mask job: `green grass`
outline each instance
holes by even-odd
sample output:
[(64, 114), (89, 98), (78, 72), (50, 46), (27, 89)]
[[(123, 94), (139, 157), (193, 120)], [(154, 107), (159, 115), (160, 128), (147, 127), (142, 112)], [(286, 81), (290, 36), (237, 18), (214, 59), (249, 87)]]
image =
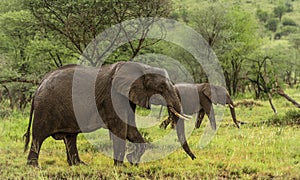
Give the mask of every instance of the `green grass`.
[[(26, 160), (28, 152), (23, 153), (24, 144), (22, 137), (26, 130), (28, 122), (28, 113), (22, 114), (17, 112), (13, 112), (8, 116), (0, 119), (0, 179), (73, 179), (98, 179), (102, 178), (115, 179), (129, 179), (133, 178), (142, 179), (146, 178), (153, 179), (195, 179), (202, 178), (206, 179), (217, 178), (237, 178), (245, 179), (262, 178), (298, 179), (300, 176), (300, 124), (288, 125), (275, 125), (263, 123), (262, 122), (273, 119), (274, 115), (267, 101), (258, 101), (263, 106), (244, 107), (239, 105), (236, 109), (238, 119), (249, 123), (244, 125), (239, 130), (235, 127), (230, 117), (230, 111), (226, 108), (224, 118), (217, 133), (209, 144), (205, 148), (200, 148), (199, 143), (201, 137), (205, 129), (205, 124), (202, 124), (201, 128), (193, 131), (189, 139), (189, 143), (197, 158), (194, 162), (187, 156), (181, 148), (178, 149), (164, 158), (155, 161), (143, 163), (136, 167), (126, 163), (126, 167), (114, 167), (112, 159), (100, 152), (87, 141), (85, 136), (81, 134), (78, 139), (78, 146), (81, 159), (86, 162), (88, 166), (81, 165), (79, 166), (69, 167), (66, 160), (66, 153), (63, 141), (56, 141), (51, 138), (46, 140), (42, 147), (39, 160), (40, 168), (34, 168), (26, 166)], [(153, 117), (154, 126), (150, 128), (143, 128), (142, 131), (148, 140), (152, 142), (167, 134), (172, 131), (170, 128), (163, 130), (158, 128), (159, 123), (154, 117), (156, 114), (139, 109), (140, 121), (145, 117), (145, 122), (150, 122), (151, 118), (149, 114)], [(284, 116), (290, 112), (295, 112), (295, 114), (300, 111), (284, 99), (278, 97), (274, 99), (274, 103), (279, 113), (277, 116), (287, 118), (292, 116)], [(292, 94), (291, 96), (300, 101), (300, 93), (296, 90), (288, 90), (287, 92)], [(107, 144), (103, 143), (102, 147), (109, 147), (109, 141)], [(101, 131), (104, 136), (107, 135), (106, 131)], [(165, 141), (163, 144), (168, 145), (170, 142)], [(187, 124), (193, 125), (193, 120)], [(206, 117), (203, 123), (207, 123)], [(238, 102), (243, 100), (234, 100)], [(174, 141), (176, 145), (179, 142)]]

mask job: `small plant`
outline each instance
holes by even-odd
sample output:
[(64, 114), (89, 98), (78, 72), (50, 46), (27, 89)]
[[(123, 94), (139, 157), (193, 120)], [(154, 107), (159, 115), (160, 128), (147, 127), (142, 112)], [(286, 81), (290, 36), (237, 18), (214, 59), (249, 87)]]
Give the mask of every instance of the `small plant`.
[(292, 19), (288, 18), (284, 18), (282, 22), (283, 26), (297, 26), (297, 23)]
[(256, 15), (259, 20), (260, 21), (265, 23), (265, 21), (266, 23), (269, 18), (269, 15), (267, 11), (264, 11), (260, 9), (259, 8), (256, 12)]
[(282, 116), (278, 115), (275, 115), (269, 118), (265, 123), (269, 125), (300, 125), (300, 111), (298, 110), (291, 110), (286, 113), (286, 114)]
[(268, 20), (266, 26), (267, 29), (271, 31), (276, 32), (279, 20), (278, 22), (278, 19), (274, 18), (272, 18)]
[(275, 17), (279, 18), (279, 21), (281, 21), (282, 17), (286, 12), (287, 10), (285, 6), (281, 5), (278, 6), (273, 9), (273, 13)]
[[(293, 12), (293, 4), (292, 4), (288, 2), (285, 3), (286, 11), (286, 12), (290, 13), (288, 12)], [(294, 0), (292, 0), (292, 1), (293, 1)]]
[(0, 118), (3, 119), (9, 116), (10, 115), (11, 115), (12, 110), (5, 106), (2, 106), (0, 103)]
[(236, 103), (235, 104), (236, 108), (238, 106), (243, 106), (249, 108), (251, 108), (257, 106), (262, 106), (262, 104), (256, 101), (252, 100), (244, 100), (240, 101)]
[(294, 26), (285, 26), (281, 28), (281, 33), (280, 31), (281, 36), (286, 36), (290, 34), (296, 33), (298, 30), (298, 28)]

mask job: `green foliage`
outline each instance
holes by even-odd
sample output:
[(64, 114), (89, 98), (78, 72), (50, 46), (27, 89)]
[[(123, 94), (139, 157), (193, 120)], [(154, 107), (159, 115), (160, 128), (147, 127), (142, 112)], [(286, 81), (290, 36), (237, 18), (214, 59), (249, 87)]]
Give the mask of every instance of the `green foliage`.
[(24, 7), (22, 3), (22, 0), (2, 0), (0, 4), (0, 13), (3, 14), (1, 13), (6, 13), (12, 11), (17, 11), (24, 10)]
[(300, 47), (300, 36), (299, 38), (298, 34), (294, 34), (290, 36), (290, 40), (292, 44), (295, 48), (296, 49), (298, 49), (299, 51)]
[[(299, 12), (292, 9), (299, 8), (299, 1), (248, 1), (186, 0), (188, 1), (175, 0), (153, 1), (149, 2), (132, 0), (128, 1), (95, 1), (81, 0), (72, 2), (64, 0), (47, 2), (36, 0), (2, 0), (0, 4), (0, 59), (1, 63), (0, 82), (6, 81), (4, 85), (10, 88), (18, 89), (23, 82), (16, 83), (15, 81), (24, 81), (32, 84), (31, 90), (45, 73), (62, 65), (78, 62), (78, 58), (91, 40), (105, 29), (122, 21), (138, 17), (144, 17), (155, 16), (171, 18), (181, 21), (192, 27), (201, 34), (214, 49), (223, 67), (229, 90), (233, 93), (241, 91), (249, 83), (247, 75), (248, 69), (246, 59), (256, 52), (256, 48), (261, 48), (275, 44), (270, 37), (280, 37), (279, 42), (288, 41), (284, 46), (294, 49), (299, 50), (297, 39), (299, 31), (297, 26), (291, 27), (299, 23)], [(161, 53), (178, 60), (192, 75), (195, 82), (207, 81), (206, 74), (192, 56), (180, 48), (162, 41), (154, 45), (155, 40), (141, 38), (143, 41), (137, 40), (123, 45), (108, 57), (106, 63), (112, 63), (122, 60), (126, 61), (141, 54), (154, 53)], [(299, 75), (296, 64), (291, 73), (295, 80)], [(290, 57), (285, 56), (282, 62), (289, 61)], [(170, 71), (177, 71), (175, 67), (169, 67)], [(282, 18), (282, 25), (277, 21)], [(96, 65), (95, 61), (88, 64)], [(270, 43), (265, 39), (271, 39)], [(149, 58), (150, 62), (154, 58)]]
[(199, 32), (208, 43), (211, 47), (220, 46), (223, 42), (227, 35), (230, 22), (230, 20), (226, 15), (228, 14), (224, 5), (225, 4), (217, 3), (213, 3), (206, 6), (204, 6), (200, 8), (195, 8), (192, 12), (192, 13), (190, 17), (190, 23), (192, 26), (194, 28)]
[(7, 105), (4, 104), (4, 102), (0, 102), (0, 118), (2, 119), (6, 118), (11, 115), (11, 109), (9, 109)]
[[(79, 56), (84, 52), (90, 42), (101, 33), (112, 26), (118, 24), (127, 20), (144, 17), (163, 17), (168, 16), (170, 9), (170, 4), (169, 0), (141, 1), (137, 1), (133, 0), (129, 1), (118, 1), (120, 0), (109, 1), (97, 0), (92, 2), (88, 0), (72, 1), (64, 0), (60, 1), (42, 2), (38, 0), (25, 0), (24, 3), (27, 9), (29, 9), (41, 26), (46, 30), (46, 35), (50, 34), (61, 40), (63, 45)], [(143, 32), (139, 40), (133, 42), (129, 42), (125, 47), (125, 52), (130, 52), (130, 56), (126, 58), (129, 59), (135, 57), (142, 48), (143, 43), (149, 24), (147, 24), (142, 27), (138, 27), (144, 31)], [(109, 48), (103, 52), (97, 52), (99, 57), (84, 57), (84, 63), (95, 66), (101, 63), (100, 61), (111, 48), (118, 45), (117, 41), (113, 41), (114, 37), (110, 37), (112, 38), (104, 41)], [(129, 38), (129, 32), (117, 35), (126, 36), (118, 38)], [(120, 33), (127, 28), (125, 27), (120, 27)], [(107, 34), (107, 36), (111, 36), (113, 34)], [(132, 30), (133, 26), (130, 27)]]
[(285, 6), (281, 5), (280, 5), (276, 7), (274, 7), (273, 12), (275, 17), (279, 18), (279, 21), (281, 21), (282, 17), (286, 12), (287, 10)]
[(300, 111), (298, 110), (288, 110), (285, 115), (274, 115), (268, 119), (265, 123), (269, 125), (275, 125), (279, 126), (286, 125), (294, 125), (299, 126), (300, 124)]
[(288, 35), (297, 33), (299, 30), (299, 28), (294, 26), (285, 26), (281, 28), (281, 29), (280, 35), (283, 36), (288, 36)]
[(260, 10), (262, 9), (257, 9), (256, 14), (257, 18), (258, 16), (259, 21), (264, 22), (262, 23), (266, 23), (269, 18), (269, 13), (266, 11)]
[(272, 18), (267, 21), (266, 25), (265, 25), (268, 30), (275, 32), (277, 31), (278, 23), (279, 23), (278, 19)]
[(293, 4), (289, 2), (287, 2), (285, 3), (286, 9), (287, 14), (288, 13), (293, 12), (294, 8), (293, 10)]
[(284, 25), (282, 26), (297, 26), (297, 24), (293, 19), (287, 18), (283, 18), (282, 24)]

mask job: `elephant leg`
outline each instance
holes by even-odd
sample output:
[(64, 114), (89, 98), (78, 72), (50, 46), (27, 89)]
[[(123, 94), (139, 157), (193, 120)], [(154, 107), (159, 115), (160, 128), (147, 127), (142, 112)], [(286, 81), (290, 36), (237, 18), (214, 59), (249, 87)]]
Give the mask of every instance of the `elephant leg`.
[(160, 128), (165, 129), (166, 129), (169, 124), (170, 124), (171, 120), (168, 116), (168, 118), (164, 120), (163, 121), (159, 126)]
[(114, 165), (116, 166), (123, 165), (124, 158), (126, 149), (126, 128), (118, 130), (114, 129), (110, 130), (110, 136), (112, 140), (113, 144), (114, 156)]
[(130, 126), (128, 126), (128, 129), (127, 138), (130, 142), (134, 143), (135, 147), (135, 150), (127, 155), (126, 157), (127, 159), (131, 164), (138, 165), (138, 164), (140, 161), (141, 156), (144, 154), (145, 150), (145, 146), (146, 146), (144, 138), (142, 136), (136, 127)]
[(204, 109), (200, 109), (199, 113), (198, 111), (197, 119), (195, 124), (195, 128), (199, 128), (203, 120), (205, 113)]
[(69, 134), (65, 136), (64, 137), (63, 139), (66, 147), (67, 157), (67, 161), (70, 166), (74, 165), (85, 164), (85, 163), (80, 160), (78, 152), (76, 143), (77, 139), (77, 134)]
[(33, 135), (33, 139), (31, 145), (30, 151), (28, 155), (27, 161), (27, 165), (32, 165), (30, 166), (38, 167), (38, 162), (39, 154), (41, 147), (42, 144), (46, 137), (42, 137), (38, 136), (38, 137)]
[(176, 125), (175, 121), (172, 120), (170, 116), (168, 117), (169, 121), (170, 123), (171, 121), (171, 128), (174, 129)]
[(209, 118), (210, 123), (213, 130), (216, 130), (216, 123), (214, 111), (213, 107), (212, 105), (210, 111), (206, 112)]

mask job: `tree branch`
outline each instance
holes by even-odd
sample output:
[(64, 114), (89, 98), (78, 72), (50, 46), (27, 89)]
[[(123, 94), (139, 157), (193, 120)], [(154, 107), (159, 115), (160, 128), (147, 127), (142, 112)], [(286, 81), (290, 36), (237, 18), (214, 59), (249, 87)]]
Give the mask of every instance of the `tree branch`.
[(12, 78), (1, 80), (0, 79), (0, 84), (3, 84), (1, 85), (8, 83), (16, 82), (23, 83), (29, 83), (34, 85), (38, 85), (39, 84), (38, 82), (34, 80), (30, 80), (18, 77), (14, 78)]
[(278, 94), (286, 99), (298, 108), (300, 108), (300, 104), (292, 98), (285, 93), (280, 87), (275, 88), (277, 89), (273, 89), (273, 93), (277, 93)]

